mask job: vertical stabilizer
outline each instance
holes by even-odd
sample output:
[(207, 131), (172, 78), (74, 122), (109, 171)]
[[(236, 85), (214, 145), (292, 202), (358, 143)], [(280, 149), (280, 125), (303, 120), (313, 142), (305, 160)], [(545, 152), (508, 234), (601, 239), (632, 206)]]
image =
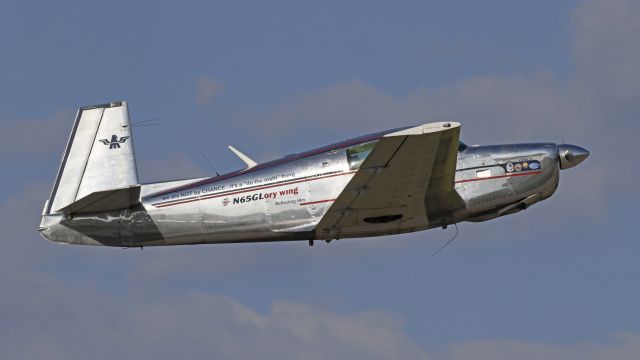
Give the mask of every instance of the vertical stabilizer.
[(45, 208), (45, 214), (54, 213), (68, 205), (92, 193), (112, 189), (125, 187), (138, 184), (138, 180), (127, 105), (125, 101), (85, 107), (79, 109), (54, 185), (51, 196)]

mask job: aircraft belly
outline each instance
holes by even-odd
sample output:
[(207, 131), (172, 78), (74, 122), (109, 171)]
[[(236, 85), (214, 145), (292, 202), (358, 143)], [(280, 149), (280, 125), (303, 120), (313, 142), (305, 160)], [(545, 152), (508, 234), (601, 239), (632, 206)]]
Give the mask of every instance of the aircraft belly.
[[(215, 198), (200, 201), (202, 209), (203, 229), (203, 235), (208, 238), (213, 239), (223, 236), (227, 236), (232, 233), (241, 235), (248, 233), (264, 232), (269, 230), (268, 219), (266, 212), (266, 205), (264, 201), (238, 202), (234, 204), (233, 199), (225, 198)], [(245, 199), (260, 196), (261, 192), (248, 192), (240, 199)]]
[(200, 241), (203, 231), (203, 226), (202, 215), (200, 209), (199, 201), (195, 201), (164, 208), (155, 208), (151, 206), (146, 206), (149, 215), (157, 229), (164, 239), (181, 238), (188, 238), (196, 242)]

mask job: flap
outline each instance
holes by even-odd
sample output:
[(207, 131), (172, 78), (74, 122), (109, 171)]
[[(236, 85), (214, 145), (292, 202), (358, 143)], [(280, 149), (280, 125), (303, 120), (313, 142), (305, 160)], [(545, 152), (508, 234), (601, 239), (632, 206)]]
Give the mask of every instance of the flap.
[(441, 215), (461, 204), (455, 191), (454, 182), (460, 124), (451, 121), (427, 124), (385, 135), (376, 145), (349, 183), (316, 227), (319, 238), (334, 238), (344, 236), (368, 236), (419, 230), (428, 227), (430, 212)]
[(78, 214), (99, 212), (125, 209), (140, 204), (140, 185), (135, 185), (130, 187), (94, 192), (56, 211), (63, 212), (67, 214)]

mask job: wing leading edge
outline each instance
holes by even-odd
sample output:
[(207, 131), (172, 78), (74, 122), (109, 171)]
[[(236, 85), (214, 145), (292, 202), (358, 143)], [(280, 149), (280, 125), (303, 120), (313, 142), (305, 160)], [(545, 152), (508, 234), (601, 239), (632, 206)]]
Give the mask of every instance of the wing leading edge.
[(440, 122), (427, 124), (384, 135), (377, 143), (349, 183), (317, 225), (316, 229), (317, 237), (321, 239), (331, 239), (345, 237), (359, 237), (407, 232), (425, 229), (434, 223), (445, 223), (449, 213), (463, 205), (454, 187), (454, 182), (460, 124), (453, 122)]

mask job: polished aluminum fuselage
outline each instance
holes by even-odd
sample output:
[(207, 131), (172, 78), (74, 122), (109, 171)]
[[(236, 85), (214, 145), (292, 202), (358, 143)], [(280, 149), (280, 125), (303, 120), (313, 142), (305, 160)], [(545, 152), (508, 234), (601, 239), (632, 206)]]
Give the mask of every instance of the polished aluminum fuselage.
[[(346, 151), (348, 144), (340, 144), (319, 150), (288, 157), (250, 169), (212, 178), (175, 181), (141, 185), (141, 205), (125, 210), (77, 215), (52, 214), (43, 216), (42, 231), (44, 236), (50, 240), (65, 243), (132, 247), (165, 245), (319, 239), (315, 227), (355, 174), (348, 161)], [(428, 219), (428, 229), (464, 221), (482, 221), (519, 211), (552, 195), (557, 188), (559, 176), (558, 146), (550, 143), (480, 146), (463, 148), (458, 152), (455, 188), (464, 205), (451, 214)], [(373, 231), (362, 236), (387, 235)]]

